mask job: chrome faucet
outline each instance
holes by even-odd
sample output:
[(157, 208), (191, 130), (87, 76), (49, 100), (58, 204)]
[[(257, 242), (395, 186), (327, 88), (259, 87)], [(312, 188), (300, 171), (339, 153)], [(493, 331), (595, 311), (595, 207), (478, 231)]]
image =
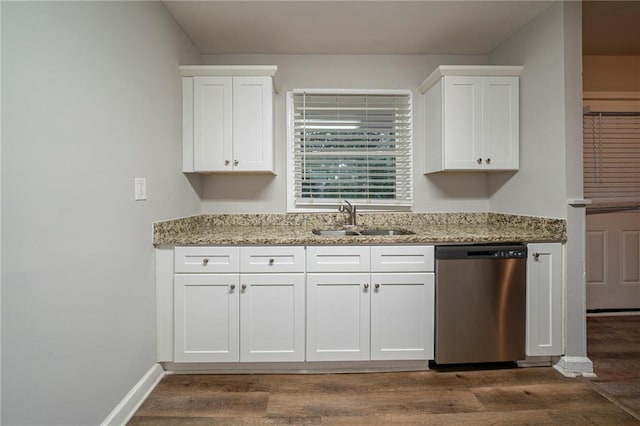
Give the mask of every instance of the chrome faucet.
[(357, 225), (356, 214), (356, 206), (353, 206), (349, 201), (345, 200), (342, 201), (346, 204), (341, 204), (337, 210), (341, 213), (345, 213), (349, 215), (349, 220), (348, 225), (356, 226)]

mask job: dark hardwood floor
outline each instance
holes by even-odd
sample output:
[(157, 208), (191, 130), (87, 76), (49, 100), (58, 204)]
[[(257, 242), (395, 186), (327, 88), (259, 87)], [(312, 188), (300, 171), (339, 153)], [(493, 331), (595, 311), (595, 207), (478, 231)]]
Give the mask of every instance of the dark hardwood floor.
[(640, 317), (601, 317), (588, 319), (589, 352), (599, 378), (589, 380), (566, 378), (550, 367), (532, 368), (477, 368), (455, 371), (450, 368), (408, 373), (330, 374), (295, 375), (174, 375), (165, 377), (130, 421), (129, 425), (288, 424), (367, 424), (494, 425), (536, 424), (583, 425), (640, 425)]
[(601, 392), (640, 416), (640, 314), (631, 316), (608, 316), (588, 317), (587, 322), (587, 352), (594, 365), (594, 370), (597, 377), (591, 380)]

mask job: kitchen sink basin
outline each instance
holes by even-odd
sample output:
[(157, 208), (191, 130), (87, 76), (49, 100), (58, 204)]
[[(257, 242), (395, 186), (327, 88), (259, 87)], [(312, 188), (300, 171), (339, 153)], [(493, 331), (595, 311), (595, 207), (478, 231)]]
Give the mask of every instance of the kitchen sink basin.
[(313, 234), (321, 236), (352, 236), (361, 235), (358, 231), (350, 230), (325, 230), (313, 229), (312, 232)]
[(405, 235), (412, 235), (416, 233), (408, 230), (402, 229), (366, 229), (361, 231), (360, 230), (360, 235), (375, 236), (384, 236)]
[(366, 236), (383, 236), (406, 235), (411, 235), (415, 233), (409, 230), (401, 229), (364, 229), (359, 231), (353, 230), (336, 229), (334, 230), (325, 230), (315, 229), (311, 231), (313, 234), (321, 236), (359, 236), (357, 235)]

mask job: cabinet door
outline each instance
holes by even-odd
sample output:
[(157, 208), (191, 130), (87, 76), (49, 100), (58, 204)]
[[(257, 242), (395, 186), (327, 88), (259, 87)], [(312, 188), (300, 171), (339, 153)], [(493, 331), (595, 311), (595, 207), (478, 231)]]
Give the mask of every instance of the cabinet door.
[(423, 360), (434, 359), (434, 273), (415, 273), (411, 274), (395, 273), (374, 273), (371, 277), (372, 286), (371, 305), (371, 360)]
[(174, 285), (174, 360), (178, 362), (227, 362), (239, 360), (239, 294), (238, 283), (239, 279), (237, 274), (176, 274)]
[(304, 361), (305, 337), (305, 283), (304, 274), (241, 274), (240, 319), (240, 361)]
[(369, 281), (370, 275), (362, 273), (358, 274), (342, 273), (338, 274), (307, 274), (307, 361), (336, 361), (369, 360), (370, 324), (370, 290)]
[(482, 77), (444, 77), (444, 97), (443, 101), (444, 119), (444, 161), (446, 169), (481, 169), (482, 151)]
[(483, 77), (483, 116), (482, 153), (483, 167), (490, 170), (517, 170), (519, 165), (519, 77)]
[(204, 77), (194, 77), (194, 116), (193, 120), (194, 132), (194, 171), (228, 171), (232, 170), (233, 149), (232, 106), (233, 102), (232, 93), (232, 77)]
[(233, 163), (235, 171), (273, 171), (273, 100), (272, 79), (268, 77), (233, 77), (233, 119), (234, 153)]
[(527, 321), (526, 352), (527, 356), (562, 355), (562, 308), (563, 304), (562, 297), (562, 246), (558, 243), (548, 243), (546, 244), (528, 244), (527, 279)]

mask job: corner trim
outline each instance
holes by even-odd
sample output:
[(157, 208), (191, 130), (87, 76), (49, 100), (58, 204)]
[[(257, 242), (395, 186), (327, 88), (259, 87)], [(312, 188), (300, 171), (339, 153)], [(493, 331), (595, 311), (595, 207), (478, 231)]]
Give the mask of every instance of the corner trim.
[(160, 364), (156, 362), (134, 386), (113, 410), (105, 420), (100, 425), (104, 426), (125, 425), (131, 418), (164, 376), (165, 376), (164, 370)]
[(587, 357), (581, 357), (563, 356), (552, 366), (558, 371), (566, 377), (575, 377), (579, 376), (588, 377), (597, 377), (593, 371), (593, 365), (591, 360)]

